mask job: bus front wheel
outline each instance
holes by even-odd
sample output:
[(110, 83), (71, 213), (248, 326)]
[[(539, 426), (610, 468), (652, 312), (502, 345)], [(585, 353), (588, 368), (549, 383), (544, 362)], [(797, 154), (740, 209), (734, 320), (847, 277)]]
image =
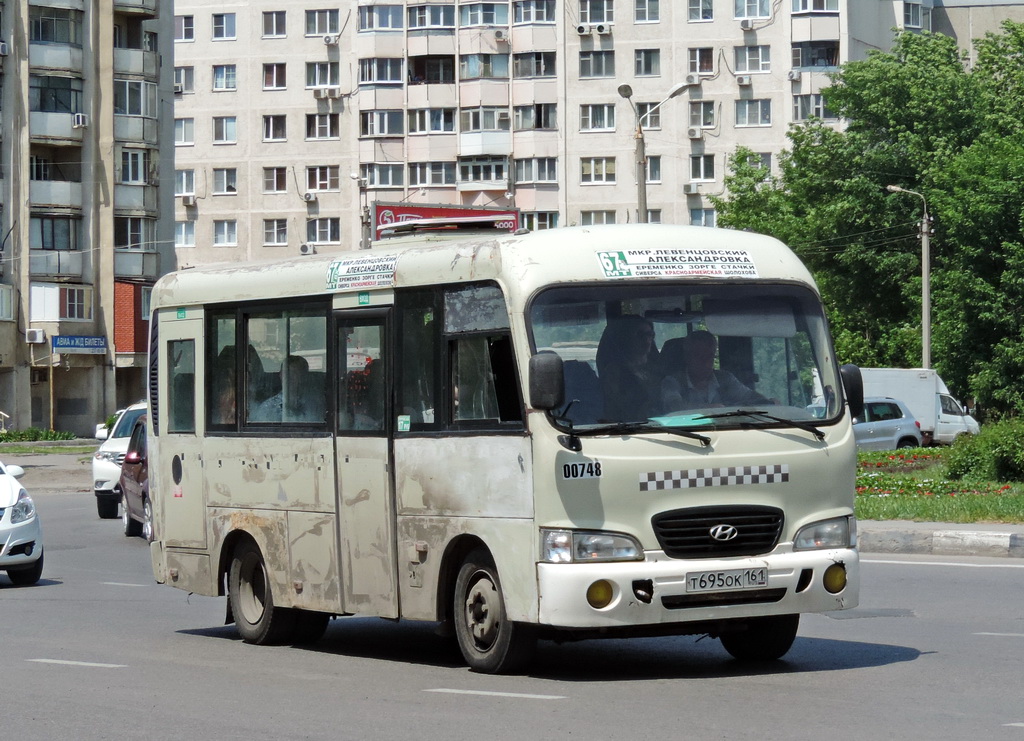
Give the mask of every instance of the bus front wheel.
[(481, 549), (471, 552), (462, 565), (457, 577), (454, 601), (455, 632), (460, 650), (471, 670), (484, 673), (498, 674), (516, 671), (525, 665), (532, 656), (536, 643), (536, 629), (532, 626), (507, 620), (498, 572), (489, 553)]
[(773, 661), (779, 659), (788, 652), (795, 640), (799, 625), (799, 614), (792, 615), (770, 616), (750, 619), (745, 629), (732, 632), (724, 632), (719, 636), (723, 646), (735, 659), (745, 661)]
[(272, 591), (263, 557), (258, 547), (250, 541), (245, 541), (236, 546), (229, 572), (229, 598), (233, 615), (240, 635), (245, 642), (260, 645), (288, 643), (295, 629), (295, 611), (275, 606)]

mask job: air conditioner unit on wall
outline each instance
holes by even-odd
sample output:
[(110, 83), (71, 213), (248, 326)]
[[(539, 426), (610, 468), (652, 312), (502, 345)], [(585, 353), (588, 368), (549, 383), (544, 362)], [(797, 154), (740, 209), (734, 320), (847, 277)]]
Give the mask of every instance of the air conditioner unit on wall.
[(687, 132), (688, 138), (692, 140), (701, 139), (703, 134), (703, 130), (699, 127), (688, 127)]
[(598, 34), (602, 35), (606, 35), (612, 33), (612, 26), (606, 23), (602, 23), (595, 26), (595, 30)]
[(329, 88), (318, 87), (313, 89), (314, 98), (319, 99), (325, 99), (329, 97)]
[(181, 195), (182, 205), (187, 207), (196, 206), (196, 198), (194, 194)]
[(577, 34), (582, 36), (591, 34), (591, 27), (587, 24), (580, 24), (576, 26), (576, 30)]
[(89, 122), (88, 115), (84, 113), (74, 113), (73, 118), (72, 127), (76, 129), (87, 128)]
[(701, 76), (696, 73), (691, 73), (686, 75), (685, 80), (686, 85), (701, 85)]
[(299, 250), (301, 255), (311, 255), (316, 254), (316, 245), (311, 243), (304, 243), (299, 245)]
[(307, 191), (303, 196), (304, 200), (308, 203), (315, 202), (317, 199), (317, 193), (314, 191)]
[(741, 30), (748, 31), (753, 30), (754, 26), (754, 23), (752, 19), (742, 19), (740, 22), (740, 26)]
[(31, 328), (25, 329), (25, 339), (27, 344), (44, 344), (46, 337), (44, 329)]
[(323, 37), (323, 43), (329, 46), (338, 44), (338, 36), (336, 35), (328, 34)]
[(788, 80), (792, 81), (797, 82), (801, 81), (802, 77), (802, 72), (798, 70), (790, 70), (787, 74)]
[(328, 98), (338, 99), (342, 97), (342, 92), (340, 88), (328, 88)]
[(494, 39), (499, 42), (503, 41), (507, 41), (509, 37), (508, 31), (502, 29), (498, 29), (494, 31)]
[(693, 182), (683, 184), (682, 189), (683, 193), (687, 195), (691, 195), (698, 194), (699, 192), (697, 183), (691, 183)]
[(182, 94), (184, 91), (184, 85), (181, 83), (174, 83), (173, 90), (174, 94)]
[(748, 75), (740, 75), (736, 77), (737, 84), (740, 86), (749, 86), (751, 83), (751, 77)]

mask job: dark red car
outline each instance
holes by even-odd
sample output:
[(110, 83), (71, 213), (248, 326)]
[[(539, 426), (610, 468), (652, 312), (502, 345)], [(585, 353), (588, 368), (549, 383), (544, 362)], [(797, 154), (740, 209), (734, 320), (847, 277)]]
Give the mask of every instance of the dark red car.
[(135, 423), (121, 469), (120, 486), (122, 494), (122, 518), (125, 535), (130, 537), (143, 536), (148, 542), (153, 540), (152, 508), (149, 498), (149, 489), (147, 455), (147, 415), (142, 415)]

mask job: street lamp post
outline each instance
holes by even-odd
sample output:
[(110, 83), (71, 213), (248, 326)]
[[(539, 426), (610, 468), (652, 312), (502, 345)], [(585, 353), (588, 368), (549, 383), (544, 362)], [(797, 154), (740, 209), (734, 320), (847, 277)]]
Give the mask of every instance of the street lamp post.
[(687, 88), (687, 83), (679, 83), (672, 88), (667, 96), (661, 101), (641, 115), (631, 98), (633, 93), (631, 86), (627, 84), (620, 85), (617, 92), (629, 102), (635, 116), (636, 124), (634, 137), (635, 143), (635, 170), (637, 185), (637, 222), (646, 224), (648, 220), (646, 176), (646, 150), (643, 126), (643, 119), (653, 113), (669, 100), (677, 96)]
[(910, 194), (921, 198), (923, 207), (919, 236), (921, 241), (922, 261), (922, 368), (931, 368), (931, 310), (930, 287), (930, 237), (931, 225), (925, 196), (921, 193), (903, 188), (897, 185), (887, 185), (886, 188), (889, 192)]

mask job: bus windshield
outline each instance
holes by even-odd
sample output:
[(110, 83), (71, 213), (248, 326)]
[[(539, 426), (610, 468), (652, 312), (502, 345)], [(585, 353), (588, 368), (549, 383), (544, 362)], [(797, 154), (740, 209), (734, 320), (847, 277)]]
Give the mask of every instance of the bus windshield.
[(562, 357), (565, 382), (564, 405), (551, 413), (556, 424), (578, 430), (644, 422), (652, 428), (722, 428), (835, 422), (841, 411), (840, 381), (825, 321), (818, 298), (806, 287), (786, 284), (668, 283), (659, 281), (657, 285), (614, 284), (554, 287), (539, 293), (529, 309), (532, 346), (535, 352), (552, 351)]

